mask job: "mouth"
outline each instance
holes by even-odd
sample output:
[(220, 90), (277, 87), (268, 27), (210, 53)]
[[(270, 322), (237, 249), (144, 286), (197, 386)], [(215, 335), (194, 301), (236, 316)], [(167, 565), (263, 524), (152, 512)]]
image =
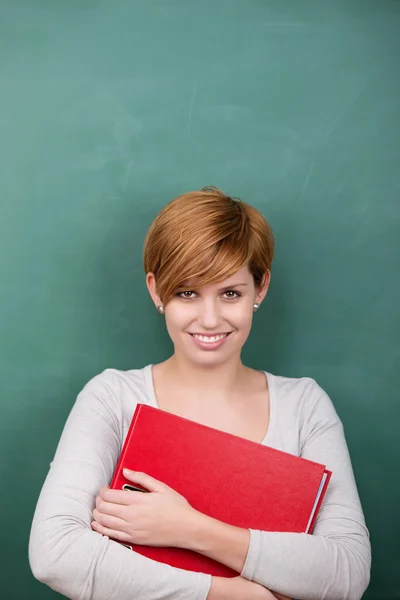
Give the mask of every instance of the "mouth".
[(214, 335), (206, 334), (208, 335), (193, 333), (189, 334), (193, 337), (197, 340), (203, 343), (215, 343), (220, 341), (224, 339), (229, 336), (232, 332), (225, 332), (227, 333), (213, 334)]

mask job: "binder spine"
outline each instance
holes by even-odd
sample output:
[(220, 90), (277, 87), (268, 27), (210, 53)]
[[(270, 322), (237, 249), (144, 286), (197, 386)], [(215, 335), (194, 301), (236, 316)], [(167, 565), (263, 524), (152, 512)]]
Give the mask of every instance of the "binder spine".
[(325, 469), (326, 477), (323, 489), (316, 507), (313, 518), (307, 532), (306, 533), (312, 534), (315, 525), (319, 512), (321, 506), (324, 499), (327, 488), (332, 475), (332, 472), (327, 469)]
[(110, 486), (111, 489), (118, 489), (115, 487), (117, 480), (122, 476), (122, 465), (125, 464), (125, 457), (129, 444), (130, 439), (132, 436), (135, 425), (141, 409), (142, 404), (137, 404), (136, 408), (134, 412), (128, 432), (125, 440), (123, 446), (122, 451), (118, 460), (117, 464), (117, 468), (115, 468), (114, 474), (111, 481)]

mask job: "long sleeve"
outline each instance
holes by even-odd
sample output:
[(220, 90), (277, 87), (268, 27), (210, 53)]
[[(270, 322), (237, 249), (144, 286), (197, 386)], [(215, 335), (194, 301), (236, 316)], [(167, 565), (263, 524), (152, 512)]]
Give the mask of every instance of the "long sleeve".
[(369, 582), (371, 557), (368, 531), (366, 527), (351, 464), (342, 424), (328, 396), (313, 380), (309, 378), (306, 393), (308, 399), (305, 403), (299, 435), (302, 457), (326, 464), (333, 474), (312, 535), (251, 530), (249, 548), (242, 575), (280, 593), (301, 600), (360, 600)]
[(91, 530), (92, 511), (95, 503), (95, 498), (102, 486), (109, 484), (122, 446), (122, 411), (118, 396), (104, 373), (90, 381), (79, 395), (65, 425), (55, 456), (39, 497), (32, 525), (29, 546), (29, 557), (31, 568), (35, 577), (58, 592), (73, 600), (205, 600), (211, 584), (210, 575), (189, 572), (158, 563), (129, 550)]

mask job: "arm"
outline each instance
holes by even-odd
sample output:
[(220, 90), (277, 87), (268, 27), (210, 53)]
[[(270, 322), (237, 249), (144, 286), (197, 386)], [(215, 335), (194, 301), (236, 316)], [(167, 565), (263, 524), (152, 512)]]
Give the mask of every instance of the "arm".
[(73, 600), (158, 600), (174, 598), (174, 600), (205, 600), (210, 589), (211, 579), (209, 575), (184, 571), (148, 559), (91, 530), (92, 513), (96, 496), (101, 486), (110, 482), (121, 448), (122, 434), (121, 430), (122, 410), (109, 385), (106, 373), (91, 380), (79, 395), (67, 421), (53, 461), (39, 498), (32, 526), (29, 544), (29, 557), (31, 568), (35, 577), (55, 590)]
[(301, 600), (359, 600), (368, 586), (371, 560), (369, 539), (355, 482), (342, 425), (328, 396), (314, 381), (310, 380), (308, 392), (310, 397), (306, 407), (301, 435), (303, 448), (300, 456), (325, 464), (334, 472), (317, 520), (313, 535), (246, 530), (230, 526), (201, 515), (196, 520), (194, 533), (191, 544), (192, 549), (211, 557), (241, 572), (242, 576), (259, 583), (267, 588)]
[[(244, 565), (249, 546), (249, 530), (229, 525), (196, 511), (193, 515), (186, 536), (187, 543), (180, 545), (205, 555), (222, 563), (239, 572), (243, 570)], [(267, 589), (263, 587), (259, 592), (261, 594), (260, 598), (264, 598), (272, 600), (291, 600), (286, 596), (268, 590), (268, 596), (264, 596)], [(216, 593), (221, 591), (220, 586), (223, 582), (216, 582), (214, 577), (210, 592), (206, 600), (214, 600), (213, 591)], [(234, 597), (231, 594), (230, 600)], [(246, 594), (244, 597), (249, 598)], [(218, 595), (214, 597), (217, 599)]]
[(241, 573), (245, 564), (250, 542), (250, 530), (234, 526), (223, 522), (196, 511), (193, 516), (186, 534), (186, 548), (209, 557), (222, 563), (239, 573)]
[(292, 600), (284, 596), (278, 594), (274, 594), (259, 584), (252, 582), (242, 577), (227, 578), (213, 577), (209, 595), (207, 596), (207, 600)]

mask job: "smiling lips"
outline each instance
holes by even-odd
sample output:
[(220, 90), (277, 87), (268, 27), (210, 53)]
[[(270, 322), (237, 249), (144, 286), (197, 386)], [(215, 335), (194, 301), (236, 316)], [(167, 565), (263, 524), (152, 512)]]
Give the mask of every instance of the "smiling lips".
[(230, 332), (226, 333), (212, 335), (192, 334), (190, 334), (191, 336), (204, 343), (214, 343), (219, 341), (223, 339), (228, 336)]

